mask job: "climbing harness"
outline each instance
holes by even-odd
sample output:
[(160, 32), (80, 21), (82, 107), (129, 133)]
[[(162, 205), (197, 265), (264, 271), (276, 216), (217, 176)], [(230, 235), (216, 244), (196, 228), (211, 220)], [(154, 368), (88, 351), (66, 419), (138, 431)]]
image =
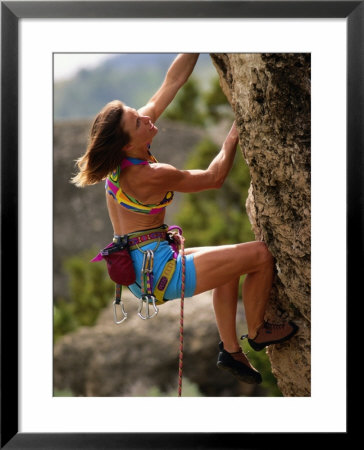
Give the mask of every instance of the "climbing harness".
[[(177, 258), (179, 253), (181, 254), (182, 272), (180, 313), (179, 356), (178, 387), (178, 396), (181, 397), (182, 393), (183, 351), (183, 344), (184, 336), (183, 332), (184, 322), (185, 267), (185, 256), (184, 243), (185, 239), (182, 235), (182, 229), (176, 225), (168, 227), (165, 225), (157, 229), (134, 233), (122, 236), (114, 236), (113, 243), (109, 245), (98, 254), (92, 261), (98, 261), (104, 258), (108, 264), (109, 276), (112, 272), (110, 262), (107, 258), (111, 255), (116, 255), (114, 246), (121, 246), (117, 250), (123, 251), (123, 261), (126, 260), (126, 249), (130, 257), (130, 250), (138, 249), (143, 255), (143, 261), (141, 269), (141, 288), (142, 294), (139, 302), (137, 314), (143, 320), (147, 320), (156, 316), (159, 311), (157, 305), (165, 303), (164, 294), (175, 271)], [(158, 250), (161, 240), (168, 240), (173, 252), (173, 258), (166, 263), (157, 283), (154, 283), (153, 264), (154, 266), (154, 253)], [(115, 298), (113, 304), (114, 323), (119, 324), (124, 322), (128, 316), (122, 300), (122, 284), (116, 282), (115, 289)], [(143, 246), (155, 242), (156, 244), (153, 249), (143, 250)], [(118, 314), (117, 308), (120, 308), (120, 313)], [(120, 258), (116, 261), (121, 261)], [(150, 307), (152, 308), (151, 314)]]

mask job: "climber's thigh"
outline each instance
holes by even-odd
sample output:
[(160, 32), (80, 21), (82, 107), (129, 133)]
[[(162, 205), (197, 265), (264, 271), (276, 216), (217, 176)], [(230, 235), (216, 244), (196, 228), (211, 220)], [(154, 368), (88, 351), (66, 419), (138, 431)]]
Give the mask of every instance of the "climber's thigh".
[(225, 284), (238, 276), (255, 272), (272, 264), (272, 257), (264, 242), (250, 242), (245, 243), (213, 247), (202, 247), (199, 249), (186, 249), (186, 252), (194, 253), (194, 261), (196, 273), (196, 286), (195, 295)]
[(186, 255), (191, 254), (198, 253), (196, 252), (201, 252), (209, 250), (212, 250), (218, 248), (215, 246), (206, 246), (202, 247), (195, 247), (187, 248), (185, 249), (185, 253)]

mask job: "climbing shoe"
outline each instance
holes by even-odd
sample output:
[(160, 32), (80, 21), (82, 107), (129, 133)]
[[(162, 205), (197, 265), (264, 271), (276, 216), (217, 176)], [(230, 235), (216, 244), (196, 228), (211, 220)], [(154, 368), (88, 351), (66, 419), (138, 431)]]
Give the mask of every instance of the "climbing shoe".
[(250, 345), (255, 351), (259, 351), (263, 349), (267, 346), (273, 344), (281, 343), (286, 341), (292, 337), (298, 331), (298, 327), (295, 323), (291, 321), (281, 324), (272, 324), (268, 322), (264, 321), (262, 325), (258, 328), (257, 333), (254, 339), (248, 338), (248, 335), (243, 335), (241, 339), (247, 338)]
[(261, 374), (252, 366), (243, 352), (241, 348), (238, 352), (230, 353), (224, 350), (223, 342), (219, 342), (219, 348), (220, 352), (218, 356), (217, 367), (221, 369), (225, 370), (229, 372), (241, 381), (251, 384), (260, 384), (262, 380)]

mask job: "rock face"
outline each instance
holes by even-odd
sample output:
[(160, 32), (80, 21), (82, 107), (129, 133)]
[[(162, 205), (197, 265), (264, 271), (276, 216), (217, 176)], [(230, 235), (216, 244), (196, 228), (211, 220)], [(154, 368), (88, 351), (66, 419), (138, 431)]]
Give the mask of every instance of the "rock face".
[(268, 351), (273, 372), (277, 379), (279, 388), (285, 396), (310, 396), (310, 202), (310, 159), (310, 54), (211, 54), (212, 59), (219, 74), (221, 86), (235, 113), (243, 155), (250, 169), (251, 183), (246, 208), (257, 240), (265, 241), (276, 260), (276, 272), (266, 319), (278, 322), (283, 318), (293, 318), (300, 327), (299, 333), (290, 342), (270, 347)]

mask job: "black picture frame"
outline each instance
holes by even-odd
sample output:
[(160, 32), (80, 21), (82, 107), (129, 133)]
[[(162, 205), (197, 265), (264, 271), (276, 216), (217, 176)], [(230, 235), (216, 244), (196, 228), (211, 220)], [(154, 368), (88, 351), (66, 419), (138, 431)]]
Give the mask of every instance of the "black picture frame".
[[(1, 448), (18, 449), (103, 449), (186, 448), (261, 448), (263, 440), (269, 440), (272, 446), (279, 443), (280, 434), (233, 433), (18, 433), (18, 369), (18, 274), (17, 270), (19, 249), (18, 238), (18, 189), (14, 181), (18, 176), (18, 44), (18, 21), (23, 18), (224, 18), (345, 18), (347, 22), (347, 203), (346, 208), (347, 230), (347, 306), (351, 300), (358, 299), (359, 283), (363, 273), (363, 206), (364, 92), (364, 1), (152, 1), (133, 1), (108, 2), (96, 1), (37, 1), (1, 1), (1, 227)], [(337, 433), (334, 441), (340, 446), (340, 441), (349, 436), (349, 419), (347, 433)], [(304, 434), (298, 439), (301, 444), (308, 443), (311, 438)], [(297, 442), (295, 433), (285, 436), (286, 440)], [(237, 411), (243, 417), (249, 411)], [(216, 411), (223, 417), (223, 411)]]

